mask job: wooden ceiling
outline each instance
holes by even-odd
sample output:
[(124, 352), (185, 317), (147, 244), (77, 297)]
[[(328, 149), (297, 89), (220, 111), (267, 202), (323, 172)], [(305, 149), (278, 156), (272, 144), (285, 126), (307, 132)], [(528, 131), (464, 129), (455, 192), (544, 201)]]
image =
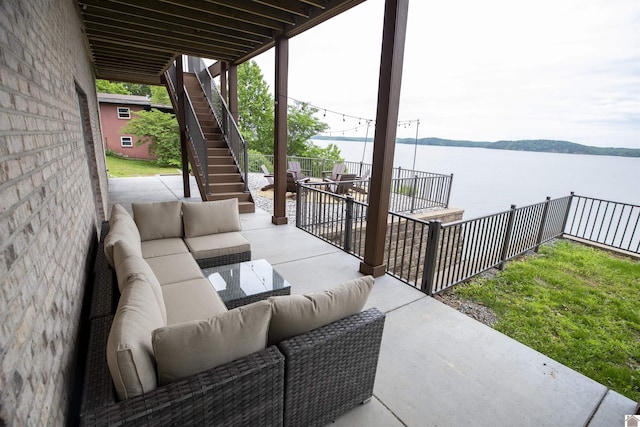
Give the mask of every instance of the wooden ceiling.
[(160, 78), (164, 71), (178, 55), (183, 54), (230, 62), (241, 63), (273, 47), (277, 36), (283, 35), (292, 37), (321, 23), (361, 3), (366, 0), (77, 0), (90, 53), (93, 59), (97, 78), (151, 84), (160, 84)]

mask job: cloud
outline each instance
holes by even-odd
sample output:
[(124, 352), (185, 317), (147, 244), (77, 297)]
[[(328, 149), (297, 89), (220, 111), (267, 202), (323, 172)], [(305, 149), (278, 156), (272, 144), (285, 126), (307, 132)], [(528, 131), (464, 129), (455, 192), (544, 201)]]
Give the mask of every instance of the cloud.
[[(420, 136), (481, 140), (545, 138), (567, 140), (590, 145), (640, 147), (640, 3), (636, 0), (572, 0), (560, 2), (548, 0), (527, 3), (498, 0), (479, 2), (468, 0), (453, 0), (448, 2), (411, 1), (410, 6), (400, 108), (400, 119), (421, 119)], [(369, 0), (346, 13), (290, 40), (289, 95), (319, 106), (364, 118), (375, 118), (384, 0)], [(269, 84), (273, 81), (273, 51), (260, 56), (258, 60)], [(334, 130), (345, 129), (340, 116), (327, 119)], [(415, 129), (400, 128), (397, 136), (414, 137)]]

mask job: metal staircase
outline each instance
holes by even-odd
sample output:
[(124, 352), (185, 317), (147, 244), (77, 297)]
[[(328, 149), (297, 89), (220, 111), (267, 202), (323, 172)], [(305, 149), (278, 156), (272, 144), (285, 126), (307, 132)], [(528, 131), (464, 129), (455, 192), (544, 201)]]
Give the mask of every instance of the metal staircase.
[(185, 101), (182, 107), (178, 101), (176, 82), (176, 69), (174, 64), (165, 74), (169, 93), (175, 110), (183, 107), (185, 111), (185, 124), (188, 142), (188, 157), (199, 188), (202, 200), (218, 200), (237, 198), (239, 203), (239, 211), (242, 213), (255, 212), (255, 205), (247, 186), (247, 161), (246, 146), (228, 109), (206, 67), (201, 59), (189, 57), (189, 72), (182, 73), (185, 92)]

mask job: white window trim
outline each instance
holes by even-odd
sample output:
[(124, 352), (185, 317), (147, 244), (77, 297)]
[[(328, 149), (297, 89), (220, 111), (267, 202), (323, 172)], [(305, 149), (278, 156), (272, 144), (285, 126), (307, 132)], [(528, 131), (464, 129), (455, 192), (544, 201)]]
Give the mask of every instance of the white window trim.
[[(121, 147), (128, 148), (134, 147), (133, 146), (133, 138), (129, 136), (122, 136), (120, 137), (121, 141)], [(125, 144), (125, 140), (127, 140), (131, 143), (128, 144)]]
[[(118, 119), (122, 119), (129, 120), (131, 117), (131, 113), (130, 108), (126, 107), (117, 107), (117, 113)], [(124, 112), (124, 111), (126, 108), (126, 116)], [(122, 112), (121, 114), (121, 110), (123, 110)]]

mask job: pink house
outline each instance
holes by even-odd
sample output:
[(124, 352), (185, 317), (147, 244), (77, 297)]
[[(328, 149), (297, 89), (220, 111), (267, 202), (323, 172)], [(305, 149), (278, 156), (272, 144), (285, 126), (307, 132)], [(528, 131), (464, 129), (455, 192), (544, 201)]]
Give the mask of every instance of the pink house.
[(173, 113), (172, 106), (167, 106), (152, 104), (150, 100), (145, 96), (127, 95), (98, 93), (98, 98), (104, 147), (118, 153), (131, 158), (155, 160), (154, 156), (150, 154), (148, 144), (137, 146), (136, 143), (137, 139), (133, 135), (125, 133), (121, 130), (135, 117), (134, 112), (155, 108), (165, 112)]

